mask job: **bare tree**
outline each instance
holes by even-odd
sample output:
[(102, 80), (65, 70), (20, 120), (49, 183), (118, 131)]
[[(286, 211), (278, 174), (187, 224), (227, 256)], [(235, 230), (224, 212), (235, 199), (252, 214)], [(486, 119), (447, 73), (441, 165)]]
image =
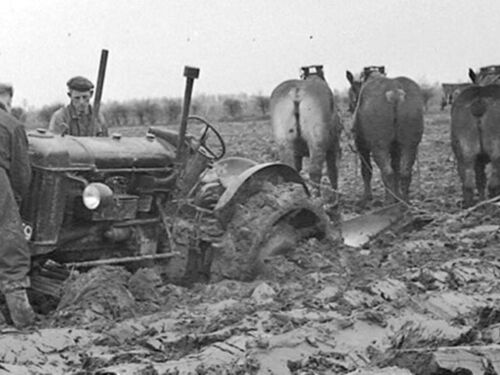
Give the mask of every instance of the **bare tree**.
[(182, 110), (181, 101), (180, 99), (168, 99), (165, 101), (164, 108), (167, 123), (173, 123), (177, 121)]
[(116, 102), (112, 102), (114, 103), (109, 104), (104, 107), (102, 112), (108, 122), (110, 126), (126, 126), (128, 122), (129, 118), (129, 113), (130, 111), (128, 107), (122, 103)]
[(228, 98), (223, 101), (223, 106), (227, 114), (233, 119), (237, 118), (237, 117), (241, 116), (243, 110), (241, 101), (237, 99), (232, 98)]
[(146, 100), (146, 119), (150, 125), (154, 125), (155, 124), (159, 121), (162, 116), (161, 108), (157, 102), (149, 100)]
[(190, 111), (192, 115), (199, 115), (201, 111), (202, 107), (202, 104), (199, 99), (195, 98), (191, 103), (191, 109)]
[(263, 116), (265, 116), (269, 110), (270, 98), (266, 96), (259, 95), (254, 97), (256, 107), (260, 110)]
[(426, 112), (428, 109), (429, 101), (433, 98), (435, 94), (435, 90), (433, 86), (427, 85), (425, 84), (421, 86), (422, 100), (423, 98), (424, 108)]
[(60, 108), (64, 106), (64, 104), (58, 103), (54, 103), (56, 104), (47, 105), (42, 107), (38, 112), (36, 116), (37, 119), (41, 122), (43, 127), (48, 127), (51, 117), (54, 112)]
[(146, 125), (149, 121), (150, 124), (157, 122), (159, 112), (158, 107), (152, 100), (148, 99), (143, 99), (141, 100), (137, 100), (132, 103), (133, 112), (138, 121), (138, 124), (142, 126)]

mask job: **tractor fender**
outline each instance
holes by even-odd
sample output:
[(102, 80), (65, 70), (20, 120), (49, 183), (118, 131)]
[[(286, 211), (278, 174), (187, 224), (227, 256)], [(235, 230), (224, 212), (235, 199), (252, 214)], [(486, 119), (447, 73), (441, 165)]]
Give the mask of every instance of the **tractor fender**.
[(211, 169), (208, 169), (202, 177), (202, 183), (208, 183), (216, 181), (220, 181), (225, 190), (231, 182), (246, 170), (259, 164), (251, 159), (240, 157), (226, 157), (214, 163)]
[(255, 165), (247, 169), (227, 182), (227, 188), (219, 199), (214, 209), (215, 214), (224, 225), (231, 219), (234, 205), (241, 200), (244, 200), (254, 193), (260, 190), (262, 183), (268, 182), (276, 185), (287, 182), (294, 182), (302, 185), (307, 196), (311, 196), (305, 182), (300, 175), (294, 168), (282, 163), (272, 162)]

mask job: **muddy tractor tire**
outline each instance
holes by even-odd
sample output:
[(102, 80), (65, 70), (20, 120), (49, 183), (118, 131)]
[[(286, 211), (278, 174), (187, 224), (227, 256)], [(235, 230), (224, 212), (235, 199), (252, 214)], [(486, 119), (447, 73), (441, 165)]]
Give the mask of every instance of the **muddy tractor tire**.
[(258, 164), (250, 160), (237, 157), (231, 157), (216, 163), (200, 181), (189, 200), (179, 207), (173, 206), (173, 210), (166, 210), (164, 217), (174, 251), (179, 250), (180, 256), (170, 260), (168, 267), (164, 269), (170, 281), (188, 285), (198, 282), (216, 282), (223, 279), (229, 279), (247, 281), (255, 279), (258, 275), (267, 274), (270, 269), (268, 260), (279, 261), (276, 257), (286, 255), (299, 247), (310, 238), (322, 239), (333, 235), (328, 218), (323, 209), (311, 200), (307, 186), (296, 170), (289, 166), (279, 163), (270, 163)]
[(247, 187), (233, 198), (234, 202), (229, 210), (220, 216), (225, 232), (223, 239), (217, 246), (211, 266), (210, 277), (211, 281), (217, 281), (223, 279), (236, 279), (245, 281), (254, 280), (257, 276), (267, 274), (272, 271), (267, 266), (268, 260), (277, 256), (282, 256), (294, 251), (303, 241), (313, 237), (321, 239), (327, 235), (328, 229), (328, 220), (324, 212), (312, 202), (304, 185), (296, 182), (275, 183), (257, 178), (251, 181)]

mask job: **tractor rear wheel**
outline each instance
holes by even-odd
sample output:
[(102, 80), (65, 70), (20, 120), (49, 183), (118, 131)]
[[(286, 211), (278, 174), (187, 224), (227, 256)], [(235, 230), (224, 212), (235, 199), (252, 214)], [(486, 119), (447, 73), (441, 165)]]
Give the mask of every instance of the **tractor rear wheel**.
[(226, 230), (221, 242), (217, 244), (211, 266), (210, 277), (211, 281), (226, 279), (253, 280), (259, 275), (267, 273), (267, 261), (274, 257), (287, 254), (294, 251), (303, 241), (313, 237), (321, 239), (328, 235), (328, 219), (322, 209), (313, 204), (305, 190), (303, 185), (291, 182), (278, 184), (264, 182), (258, 192), (252, 194), (244, 199), (240, 198), (235, 207), (231, 218), (226, 224)]

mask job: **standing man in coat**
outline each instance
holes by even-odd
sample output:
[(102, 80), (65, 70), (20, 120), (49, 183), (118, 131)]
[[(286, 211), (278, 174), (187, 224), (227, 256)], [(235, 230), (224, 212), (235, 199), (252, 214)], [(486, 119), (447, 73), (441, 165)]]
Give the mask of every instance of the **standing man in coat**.
[(52, 115), (49, 125), (49, 130), (57, 134), (63, 133), (75, 136), (108, 136), (108, 130), (103, 116), (99, 114), (93, 127), (92, 124), (92, 108), (90, 101), (94, 92), (94, 86), (92, 82), (86, 78), (81, 76), (77, 76), (70, 79), (67, 83), (68, 95), (70, 99), (70, 103), (66, 106), (59, 109)]
[(0, 219), (0, 291), (4, 294), (11, 318), (15, 326), (20, 328), (30, 325), (34, 322), (35, 315), (29, 302), (26, 291), (30, 284), (28, 273), (30, 269), (30, 253), (23, 229), (22, 222), (19, 211), (19, 207), (22, 200), (28, 194), (31, 177), (31, 170), (28, 152), (28, 140), (23, 125), (10, 114), (13, 91), (12, 85), (0, 83)]

